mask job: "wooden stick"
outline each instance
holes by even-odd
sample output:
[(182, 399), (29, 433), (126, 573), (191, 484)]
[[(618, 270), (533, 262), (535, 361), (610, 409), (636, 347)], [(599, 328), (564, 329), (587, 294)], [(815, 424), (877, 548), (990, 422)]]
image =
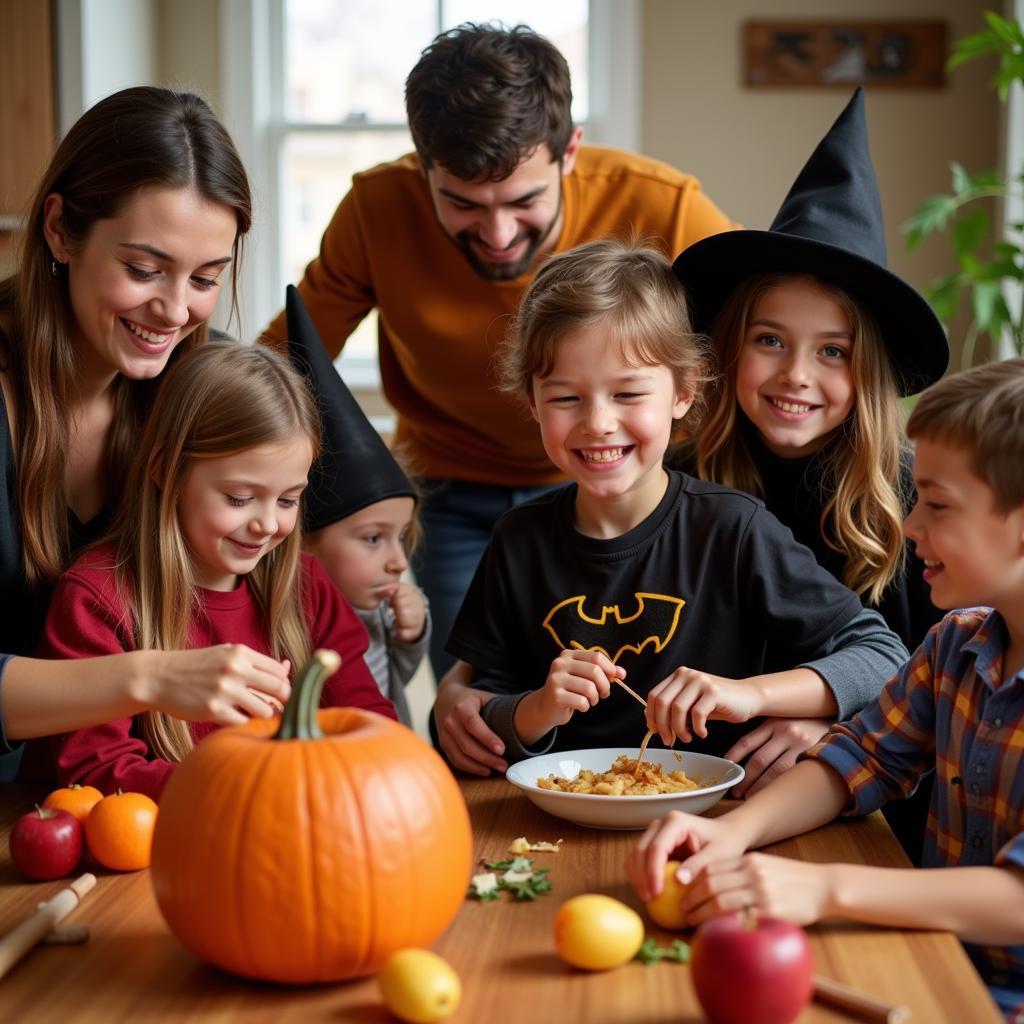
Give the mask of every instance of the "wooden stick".
[(620, 679), (617, 678), (612, 681), (621, 687), (645, 708), (647, 707), (647, 703), (645, 699), (640, 696), (624, 682)]
[(833, 1006), (874, 1024), (906, 1024), (910, 1019), (911, 1013), (908, 1007), (901, 1005), (891, 1005), (860, 991), (819, 975), (814, 975), (814, 998), (823, 1003)]
[(646, 751), (649, 742), (656, 730), (649, 730), (646, 734), (642, 742), (634, 770), (633, 775), (633, 779), (638, 779), (642, 760)]
[(17, 962), (79, 904), (80, 900), (96, 885), (96, 877), (90, 873), (85, 873), (47, 902), (41, 903), (29, 917), (0, 940), (0, 979), (4, 976)]

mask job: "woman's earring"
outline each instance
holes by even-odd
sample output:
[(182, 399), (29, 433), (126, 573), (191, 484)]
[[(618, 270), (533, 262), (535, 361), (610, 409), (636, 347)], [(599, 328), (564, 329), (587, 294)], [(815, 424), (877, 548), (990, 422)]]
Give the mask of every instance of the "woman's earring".
[(61, 272), (60, 269), (64, 262), (55, 257), (54, 256), (51, 261), (51, 273), (54, 278), (59, 277)]

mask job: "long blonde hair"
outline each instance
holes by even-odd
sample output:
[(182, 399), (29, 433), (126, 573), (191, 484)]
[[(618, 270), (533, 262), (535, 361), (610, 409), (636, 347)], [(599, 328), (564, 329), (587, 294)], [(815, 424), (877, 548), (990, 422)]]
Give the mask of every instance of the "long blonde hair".
[[(151, 186), (190, 188), (207, 201), (232, 209), (237, 223), (231, 275), (233, 307), (235, 280), (243, 239), (251, 224), (252, 207), (247, 175), (230, 137), (206, 103), (197, 96), (154, 87), (133, 87), (113, 94), (86, 111), (62, 140), (29, 207), (16, 275), (0, 283), (0, 311), (9, 316), (9, 331), (3, 340), (3, 369), (8, 371), (16, 407), (8, 412), (16, 426), (16, 453), (23, 569), (30, 587), (54, 582), (67, 565), (70, 556), (65, 471), (69, 448), (68, 425), (78, 377), (79, 354), (73, 339), (73, 317), (66, 270), (55, 264), (44, 236), (45, 202), (50, 193), (62, 196), (62, 224), (74, 248), (83, 245), (97, 220), (115, 217), (140, 188)], [(152, 402), (156, 381), (134, 381), (118, 376), (113, 385), (114, 416), (104, 453), (104, 492), (111, 505), (117, 502), (146, 412)], [(171, 361), (207, 340), (207, 324), (201, 324), (177, 347)]]
[[(164, 379), (151, 412), (108, 541), (114, 543), (117, 588), (133, 620), (130, 624), (138, 648), (176, 650), (190, 647), (189, 624), (196, 609), (198, 585), (190, 553), (179, 524), (178, 509), (187, 473), (193, 462), (237, 454), (257, 446), (281, 444), (303, 436), (309, 439), (314, 459), (320, 450), (320, 425), (315, 403), (303, 378), (289, 365), (287, 358), (262, 346), (252, 347), (229, 341), (211, 341), (179, 361)], [(246, 579), (261, 613), (272, 657), (289, 660), (296, 670), (309, 659), (311, 644), (299, 587), (301, 532), (299, 527), (261, 559)], [(143, 734), (156, 756), (179, 761), (192, 747), (188, 724), (152, 710), (143, 714)]]
[(906, 496), (901, 483), (901, 457), (905, 448), (904, 421), (895, 377), (878, 327), (871, 316), (842, 289), (812, 276), (774, 273), (749, 277), (735, 290), (715, 320), (711, 333), (712, 347), (721, 374), (707, 396), (708, 412), (691, 444), (699, 477), (764, 497), (763, 481), (740, 426), (735, 373), (749, 323), (761, 298), (770, 289), (797, 276), (808, 277), (841, 306), (851, 323), (854, 339), (851, 362), (855, 391), (853, 410), (823, 451), (821, 491), (825, 498), (819, 529), (826, 544), (846, 559), (841, 582), (876, 605), (903, 565), (904, 541), (901, 528)]

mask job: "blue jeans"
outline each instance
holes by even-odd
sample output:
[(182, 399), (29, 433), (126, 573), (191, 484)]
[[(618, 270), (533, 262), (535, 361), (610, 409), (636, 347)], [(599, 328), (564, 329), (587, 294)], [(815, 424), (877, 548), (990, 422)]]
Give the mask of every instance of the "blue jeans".
[(547, 491), (553, 487), (515, 488), (437, 478), (428, 478), (421, 481), (422, 497), (420, 512), (423, 537), (413, 559), (413, 569), (417, 582), (428, 597), (433, 627), (430, 645), (430, 659), (436, 679), (440, 679), (455, 660), (444, 651), (450, 631), (497, 519), (510, 508)]

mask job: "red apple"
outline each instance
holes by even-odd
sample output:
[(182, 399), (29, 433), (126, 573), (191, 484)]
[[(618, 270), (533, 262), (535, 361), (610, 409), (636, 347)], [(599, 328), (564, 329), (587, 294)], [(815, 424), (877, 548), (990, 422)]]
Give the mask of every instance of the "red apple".
[(79, 820), (66, 810), (38, 808), (16, 819), (9, 836), (10, 858), (21, 873), (33, 880), (49, 880), (65, 877), (75, 869), (81, 857), (83, 846), (83, 830)]
[(813, 960), (808, 940), (802, 928), (779, 919), (738, 912), (720, 916), (705, 922), (697, 929), (692, 945), (691, 974), (698, 999), (711, 1024), (790, 1024), (810, 1001), (813, 989)]

